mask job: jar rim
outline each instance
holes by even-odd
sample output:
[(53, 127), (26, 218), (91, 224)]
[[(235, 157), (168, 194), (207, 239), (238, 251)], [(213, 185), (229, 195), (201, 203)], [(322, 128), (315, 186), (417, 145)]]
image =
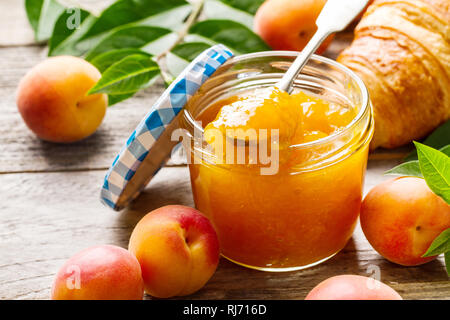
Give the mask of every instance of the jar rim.
[[(310, 60), (314, 60), (334, 67), (345, 74), (349, 75), (351, 79), (355, 81), (361, 94), (361, 107), (357, 115), (352, 120), (350, 123), (340, 130), (331, 134), (326, 137), (312, 141), (303, 143), (290, 145), (290, 148), (305, 148), (314, 147), (314, 146), (327, 143), (347, 133), (361, 121), (363, 120), (366, 113), (371, 110), (371, 105), (369, 99), (369, 95), (367, 87), (359, 76), (347, 67), (329, 58), (314, 54), (313, 54)], [(225, 68), (230, 65), (250, 59), (273, 56), (274, 57), (297, 57), (300, 52), (275, 50), (276, 51), (264, 51), (239, 55), (231, 58), (223, 64), (220, 68)], [(199, 127), (189, 111), (185, 110), (185, 116), (187, 112), (187, 120), (195, 127)], [(204, 132), (204, 128), (199, 128), (202, 133)], [(372, 121), (369, 121), (368, 126), (370, 127)]]

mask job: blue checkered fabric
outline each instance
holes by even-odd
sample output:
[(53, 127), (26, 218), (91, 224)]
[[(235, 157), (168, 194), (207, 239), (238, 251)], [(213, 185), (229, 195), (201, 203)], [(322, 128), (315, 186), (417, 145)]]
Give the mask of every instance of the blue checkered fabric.
[(101, 192), (101, 201), (113, 209), (118, 210), (117, 202), (127, 184), (134, 175), (138, 167), (147, 156), (152, 147), (167, 127), (204, 82), (224, 63), (233, 56), (232, 52), (223, 45), (216, 45), (205, 51), (196, 58), (177, 78), (161, 96), (152, 107), (148, 113), (133, 132), (122, 149), (113, 162), (105, 177), (103, 186)]

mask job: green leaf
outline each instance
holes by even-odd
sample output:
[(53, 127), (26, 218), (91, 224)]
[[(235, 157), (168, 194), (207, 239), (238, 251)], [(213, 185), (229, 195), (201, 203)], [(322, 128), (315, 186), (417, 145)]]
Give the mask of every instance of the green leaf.
[(449, 277), (450, 275), (450, 252), (446, 252), (444, 255), (444, 256), (446, 267), (447, 273)]
[(108, 102), (109, 106), (115, 105), (116, 104), (122, 101), (126, 100), (130, 98), (136, 94), (136, 92), (131, 92), (131, 93), (119, 95), (108, 95)]
[(394, 175), (407, 176), (418, 177), (423, 178), (423, 176), (420, 169), (419, 162), (418, 160), (415, 160), (404, 163), (403, 163), (397, 166), (392, 169), (385, 172), (386, 175)]
[(436, 237), (426, 252), (423, 256), (424, 257), (435, 256), (443, 253), (450, 252), (450, 228), (449, 228), (445, 230), (437, 237)]
[(414, 142), (416, 146), (421, 171), (428, 185), (432, 191), (444, 199), (450, 205), (450, 157), (442, 152), (420, 143)]
[(184, 5), (170, 9), (161, 13), (156, 14), (134, 23), (131, 24), (133, 25), (150, 26), (154, 26), (166, 28), (177, 31), (181, 29), (186, 19), (192, 11), (192, 7), (189, 3), (189, 5)]
[(63, 12), (66, 9), (55, 0), (25, 0), (25, 7), (30, 24), (34, 30), (35, 36), (36, 41), (45, 41), (49, 39), (53, 30), (53, 28), (58, 18)]
[(159, 39), (166, 35), (170, 34), (171, 30), (163, 28), (148, 26), (133, 26), (119, 29), (103, 40), (96, 46), (88, 52), (86, 59), (91, 60), (99, 54), (113, 50), (128, 48), (142, 48)]
[(49, 41), (49, 56), (51, 56), (53, 52), (59, 46), (78, 29), (82, 26), (80, 25), (91, 15), (88, 11), (78, 8), (70, 8), (63, 12), (57, 20), (54, 26), (52, 35)]
[(253, 22), (254, 18), (253, 16), (257, 9), (264, 0), (207, 0), (204, 6), (203, 12), (207, 19), (223, 19), (232, 20), (240, 23), (246, 26), (251, 29), (253, 28)]
[(440, 151), (450, 157), (450, 144), (448, 145), (447, 145), (441, 148)]
[(80, 42), (80, 40), (83, 35), (91, 26), (98, 18), (94, 16), (89, 14), (82, 22), (79, 28), (75, 30), (65, 38), (60, 40), (58, 44), (53, 44), (51, 50), (48, 54), (52, 56), (61, 55), (69, 55), (80, 56), (84, 54), (91, 48), (101, 40), (99, 39), (90, 39)]
[[(400, 164), (392, 169), (385, 172), (386, 175), (390, 175), (411, 176), (416, 177), (423, 178), (423, 175), (420, 169), (419, 161), (417, 160), (414, 160)], [(450, 156), (450, 145), (448, 145), (439, 150), (448, 156)]]
[(178, 7), (190, 4), (184, 0), (119, 0), (103, 11), (97, 20), (87, 32), (83, 35), (83, 39), (95, 36), (120, 26), (138, 21)]
[(39, 21), (44, 0), (25, 0), (25, 7), (29, 23), (36, 34), (38, 30), (39, 22)]
[(98, 55), (93, 59), (90, 62), (102, 73), (112, 65), (117, 62), (128, 56), (135, 54), (147, 55), (150, 59), (151, 55), (139, 49), (129, 48), (120, 49), (107, 52)]
[[(185, 0), (167, 0), (164, 5), (152, 8), (162, 0), (127, 0), (125, 1), (117, 1), (103, 11), (99, 18), (92, 15), (85, 19), (79, 28), (51, 52), (52, 55), (62, 55), (66, 54), (80, 56), (91, 50), (103, 40), (108, 37), (119, 29), (126, 27), (137, 26), (151, 26), (180, 29), (184, 20), (190, 11), (191, 7)], [(151, 48), (151, 53), (156, 54), (165, 50), (172, 45), (172, 41), (177, 36), (173, 35), (171, 39), (169, 34), (168, 38), (163, 37), (159, 44), (153, 43), (160, 47)], [(118, 9), (132, 6), (132, 10), (122, 12)], [(119, 21), (126, 21), (127, 24), (119, 23)]]
[(271, 50), (266, 43), (248, 28), (240, 23), (228, 20), (206, 20), (197, 23), (192, 26), (189, 32), (205, 39), (213, 42), (214, 43), (221, 43), (227, 46), (237, 54), (240, 54), (253, 52)]
[(187, 61), (192, 61), (201, 53), (211, 47), (210, 46), (210, 45), (205, 43), (199, 42), (191, 42), (189, 43), (185, 43), (177, 45), (176, 47), (171, 50), (171, 54), (172, 53)]
[[(450, 144), (450, 120), (449, 120), (440, 126), (423, 141), (423, 144), (427, 145), (436, 149), (438, 149), (442, 148), (442, 147)], [(405, 161), (416, 160), (417, 158), (417, 151), (413, 151), (404, 159)]]
[(177, 75), (182, 72), (189, 63), (193, 60), (202, 52), (207, 49), (211, 47), (210, 45), (205, 43), (199, 42), (189, 42), (180, 44), (173, 48), (167, 56), (166, 60), (166, 64), (169, 71), (172, 75)]
[(127, 57), (117, 62), (110, 67), (103, 73), (102, 77), (94, 87), (89, 92), (89, 94), (102, 93), (106, 93), (112, 95), (120, 95), (133, 93), (150, 85), (152, 81), (160, 74), (160, 70), (158, 64), (145, 55), (135, 54)]
[(230, 6), (241, 10), (249, 13), (250, 14), (254, 15), (258, 9), (262, 4), (265, 0), (219, 0), (222, 2)]

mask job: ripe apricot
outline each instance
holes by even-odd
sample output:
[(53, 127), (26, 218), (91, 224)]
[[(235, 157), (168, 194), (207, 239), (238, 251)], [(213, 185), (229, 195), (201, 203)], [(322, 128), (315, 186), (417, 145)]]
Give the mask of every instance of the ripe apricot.
[(305, 300), (402, 300), (401, 296), (393, 289), (385, 284), (375, 279), (357, 275), (339, 275), (327, 279), (320, 283), (310, 291)]
[[(254, 24), (254, 30), (273, 50), (282, 50), (301, 51), (312, 37), (317, 29), (315, 22), (327, 0), (266, 0), (260, 7), (255, 15)], [(319, 54), (325, 50), (332, 40), (332, 35), (318, 48), (317, 53)]]
[(375, 250), (385, 258), (400, 265), (411, 266), (419, 265), (432, 260), (436, 257), (422, 257), (436, 237), (450, 226), (450, 206), (442, 199), (431, 191), (424, 179), (412, 177), (401, 177), (380, 183), (369, 192), (362, 203), (360, 218), (362, 229), (367, 239)]
[(74, 142), (85, 138), (94, 133), (101, 123), (105, 115), (108, 103), (107, 95), (101, 94), (87, 95), (88, 91), (94, 86), (101, 77), (100, 72), (88, 62), (80, 58), (69, 56), (59, 56), (50, 58), (42, 62), (29, 71), (20, 82), (17, 94), (17, 103), (18, 109), (27, 126), (41, 139), (54, 142), (65, 143)]
[(137, 258), (141, 266), (146, 292), (154, 297), (163, 298), (188, 295), (202, 288), (215, 272), (219, 261), (219, 244), (216, 232), (208, 219), (198, 211), (192, 208), (178, 205), (170, 205), (155, 210), (149, 213), (139, 221), (132, 233), (129, 244), (129, 249)]
[(128, 251), (120, 247), (109, 245), (102, 245), (89, 248), (80, 252), (65, 262), (56, 275), (52, 289), (51, 296), (53, 300), (143, 300), (144, 286), (140, 266), (136, 258)]

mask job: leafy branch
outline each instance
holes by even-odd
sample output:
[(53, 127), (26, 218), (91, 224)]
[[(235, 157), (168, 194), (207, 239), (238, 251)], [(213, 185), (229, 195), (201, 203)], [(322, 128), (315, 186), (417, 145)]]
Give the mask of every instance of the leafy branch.
[(25, 5), (30, 23), (35, 33), (36, 40), (40, 42), (48, 42), (48, 55), (73, 55), (83, 57), (97, 67), (102, 73), (102, 78), (90, 93), (103, 92), (109, 94), (109, 104), (112, 105), (133, 96), (137, 92), (153, 84), (158, 77), (162, 77), (166, 84), (170, 83), (188, 63), (204, 50), (214, 44), (222, 43), (238, 54), (267, 50), (271, 49), (251, 29), (254, 12), (264, 0), (193, 0), (189, 2), (185, 0), (117, 0), (98, 15), (80, 7), (67, 7), (55, 0), (25, 0)]

